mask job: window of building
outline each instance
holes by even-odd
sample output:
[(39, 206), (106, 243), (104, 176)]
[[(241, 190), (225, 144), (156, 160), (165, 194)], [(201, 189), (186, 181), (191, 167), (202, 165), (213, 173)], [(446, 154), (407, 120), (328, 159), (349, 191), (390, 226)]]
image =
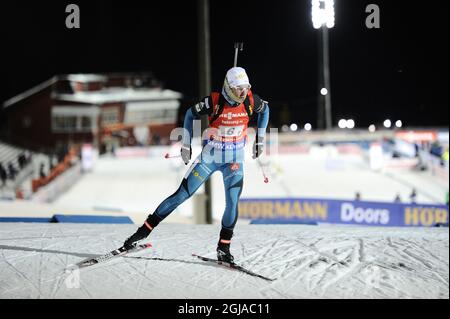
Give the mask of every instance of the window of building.
[(58, 133), (82, 133), (91, 132), (97, 128), (98, 111), (98, 107), (82, 107), (60, 106), (56, 106), (52, 108), (52, 131)]
[(84, 116), (82, 117), (81, 118), (81, 130), (84, 131), (91, 131), (92, 127), (92, 119), (89, 117)]
[(128, 103), (127, 106), (125, 116), (125, 124), (132, 124), (139, 125), (141, 124), (145, 125), (150, 124), (171, 124), (176, 122), (177, 117), (178, 101), (161, 101), (159, 102), (136, 102)]
[(107, 125), (120, 123), (119, 122), (119, 108), (106, 108), (101, 111), (101, 120), (103, 125)]
[(74, 116), (53, 116), (52, 119), (52, 130), (55, 132), (75, 132), (77, 129), (77, 118)]

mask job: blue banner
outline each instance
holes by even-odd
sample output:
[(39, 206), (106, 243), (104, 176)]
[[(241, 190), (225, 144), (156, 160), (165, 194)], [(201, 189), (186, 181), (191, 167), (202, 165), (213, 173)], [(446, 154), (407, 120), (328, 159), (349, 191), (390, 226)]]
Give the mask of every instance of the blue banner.
[(426, 205), (358, 201), (351, 201), (303, 198), (276, 198), (254, 199), (241, 199), (239, 203), (239, 217), (247, 219), (284, 220), (282, 219), (297, 220), (300, 222), (310, 222), (344, 224), (379, 226), (421, 226), (430, 227), (441, 225), (448, 225), (448, 207), (444, 205)]

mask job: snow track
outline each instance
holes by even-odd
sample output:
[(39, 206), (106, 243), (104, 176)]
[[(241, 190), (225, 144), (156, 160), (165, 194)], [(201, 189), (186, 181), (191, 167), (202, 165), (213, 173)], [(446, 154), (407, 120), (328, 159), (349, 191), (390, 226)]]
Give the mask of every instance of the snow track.
[(449, 298), (449, 228), (387, 228), (336, 226), (263, 225), (237, 225), (232, 247), (232, 252), (239, 264), (259, 274), (278, 279), (270, 282), (219, 266), (206, 263), (190, 256), (193, 252), (214, 258), (219, 229), (217, 225), (182, 225), (166, 223), (160, 225), (149, 238), (154, 247), (141, 253), (118, 258), (109, 262), (70, 273), (64, 272), (65, 267), (88, 257), (99, 255), (118, 247), (126, 237), (135, 230), (136, 226), (124, 225), (32, 224), (0, 224), (0, 298), (226, 298), (445, 298)]

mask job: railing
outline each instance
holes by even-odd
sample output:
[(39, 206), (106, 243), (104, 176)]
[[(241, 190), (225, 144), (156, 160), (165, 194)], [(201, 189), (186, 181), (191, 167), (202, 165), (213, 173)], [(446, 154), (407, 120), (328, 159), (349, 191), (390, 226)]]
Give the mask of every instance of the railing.
[(68, 153), (64, 158), (63, 161), (56, 165), (50, 172), (47, 176), (32, 180), (32, 192), (35, 193), (42, 187), (46, 186), (67, 170), (76, 163), (77, 159), (77, 154), (75, 149), (71, 148)]
[[(50, 203), (57, 199), (60, 195), (69, 189), (79, 179), (82, 174), (82, 170), (81, 163), (77, 161), (77, 163), (54, 176), (51, 183), (49, 182), (44, 185), (40, 185), (36, 193), (32, 197), (32, 201), (36, 202), (45, 203)], [(34, 180), (34, 186), (36, 185), (36, 180)], [(57, 171), (60, 172), (59, 168)], [(58, 176), (58, 178), (55, 177)]]

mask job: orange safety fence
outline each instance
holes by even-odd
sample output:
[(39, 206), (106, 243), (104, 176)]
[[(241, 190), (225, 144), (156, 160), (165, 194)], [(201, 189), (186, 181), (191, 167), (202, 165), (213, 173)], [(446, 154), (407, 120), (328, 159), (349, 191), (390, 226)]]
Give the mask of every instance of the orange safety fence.
[(62, 162), (55, 166), (46, 177), (44, 177), (37, 179), (33, 179), (32, 182), (32, 192), (34, 193), (40, 188), (47, 185), (52, 181), (58, 176), (65, 172), (72, 165), (72, 161), (76, 156), (76, 150), (73, 148), (71, 148), (68, 153), (64, 158)]

